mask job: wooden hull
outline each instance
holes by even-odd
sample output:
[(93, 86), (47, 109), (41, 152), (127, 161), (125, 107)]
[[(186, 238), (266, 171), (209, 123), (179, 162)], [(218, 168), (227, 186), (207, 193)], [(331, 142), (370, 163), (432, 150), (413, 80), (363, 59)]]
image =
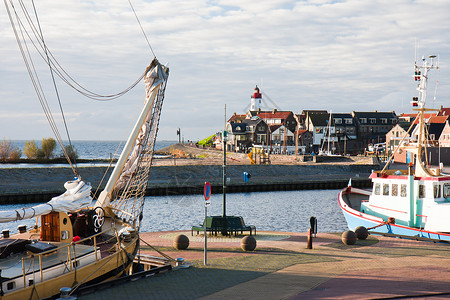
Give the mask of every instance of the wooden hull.
[(126, 273), (132, 265), (133, 259), (139, 246), (139, 237), (136, 237), (118, 251), (108, 256), (98, 260), (84, 267), (78, 268), (54, 278), (51, 278), (14, 292), (3, 295), (0, 299), (16, 299), (20, 300), (25, 299), (41, 299), (51, 297), (59, 294), (62, 287), (70, 287), (88, 285), (116, 278), (125, 272)]

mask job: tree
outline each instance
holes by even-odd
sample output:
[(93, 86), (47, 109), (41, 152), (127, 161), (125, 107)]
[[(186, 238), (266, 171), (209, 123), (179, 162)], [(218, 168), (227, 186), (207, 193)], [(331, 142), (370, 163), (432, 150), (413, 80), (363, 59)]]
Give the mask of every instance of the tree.
[(23, 151), (24, 155), (29, 159), (36, 159), (38, 156), (38, 148), (34, 140), (32, 141), (26, 141)]
[(18, 147), (14, 147), (10, 139), (8, 141), (4, 139), (3, 141), (0, 141), (0, 162), (15, 161), (19, 160), (22, 154), (21, 150)]
[(65, 145), (65, 150), (70, 160), (70, 161), (74, 162), (78, 157), (78, 154), (75, 148), (71, 145), (67, 145), (66, 147)]
[(53, 153), (56, 147), (56, 141), (52, 138), (45, 138), (42, 140), (42, 144), (41, 147), (38, 152), (38, 157), (41, 158), (48, 160), (54, 156), (54, 153)]
[(22, 151), (17, 147), (14, 147), (11, 151), (9, 156), (8, 159), (10, 161), (19, 161), (22, 155)]

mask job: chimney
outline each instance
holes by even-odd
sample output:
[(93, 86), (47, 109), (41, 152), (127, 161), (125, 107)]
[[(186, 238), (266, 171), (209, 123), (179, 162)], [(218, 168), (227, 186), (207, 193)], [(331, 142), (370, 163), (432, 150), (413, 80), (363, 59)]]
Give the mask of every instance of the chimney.
[(273, 109), (272, 113), (278, 112), (277, 111), (277, 109)]

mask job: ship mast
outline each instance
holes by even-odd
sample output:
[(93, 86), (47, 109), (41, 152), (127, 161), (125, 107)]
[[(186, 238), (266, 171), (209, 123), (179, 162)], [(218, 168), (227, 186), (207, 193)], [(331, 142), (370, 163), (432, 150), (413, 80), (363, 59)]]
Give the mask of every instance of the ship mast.
[[(432, 69), (439, 69), (438, 63), (436, 61), (436, 55), (429, 55), (429, 62), (422, 56), (422, 65), (415, 64), (415, 74), (414, 76), (415, 80), (419, 82), (417, 89), (419, 93), (419, 97), (413, 98), (413, 106), (418, 108), (412, 110), (414, 111), (418, 111), (417, 117), (419, 121), (418, 126), (417, 146), (416, 151), (410, 151), (417, 155), (416, 156), (416, 171), (415, 169), (416, 176), (429, 176), (431, 175), (427, 167), (426, 143), (427, 141), (424, 116), (426, 111), (436, 111), (433, 109), (429, 109), (425, 108), (427, 94), (428, 72)], [(423, 156), (425, 156), (425, 162), (421, 161)]]
[[(126, 164), (131, 165), (135, 159), (139, 160), (139, 157), (132, 159), (132, 152), (142, 152), (142, 146), (143, 140), (138, 140), (138, 136), (143, 135), (147, 135), (144, 123), (151, 123), (157, 129), (157, 120), (148, 120), (153, 117), (152, 112), (153, 106), (159, 92), (168, 76), (168, 69), (162, 66), (155, 58), (145, 72), (147, 97), (141, 113), (133, 129), (110, 177), (104, 189), (100, 194), (94, 207), (102, 207), (105, 211), (106, 214), (111, 216), (114, 214), (111, 210), (111, 200), (113, 200), (113, 193), (123, 173), (127, 171), (131, 173), (131, 176), (135, 176), (136, 172), (134, 168), (133, 171), (126, 170)], [(152, 135), (152, 139), (156, 139), (156, 132)], [(149, 142), (154, 143), (154, 141)]]
[[(425, 125), (425, 111), (437, 111), (439, 110), (425, 108), (427, 94), (428, 72), (433, 69), (439, 70), (438, 63), (435, 55), (429, 55), (429, 62), (422, 56), (422, 65), (418, 65), (416, 61), (414, 67), (415, 71), (414, 78), (418, 83), (417, 89), (419, 93), (419, 97), (413, 97), (412, 103), (413, 107), (418, 107), (412, 110), (418, 112), (416, 120), (418, 120), (417, 143), (403, 143), (406, 138), (406, 133), (405, 135), (391, 156), (381, 172), (384, 173), (395, 154), (400, 149), (408, 151), (416, 156), (415, 161), (415, 176), (433, 176), (430, 172), (430, 170), (427, 166), (426, 143), (427, 141)], [(413, 121), (407, 132), (408, 134), (412, 130), (414, 123)], [(425, 162), (421, 159), (425, 156)]]

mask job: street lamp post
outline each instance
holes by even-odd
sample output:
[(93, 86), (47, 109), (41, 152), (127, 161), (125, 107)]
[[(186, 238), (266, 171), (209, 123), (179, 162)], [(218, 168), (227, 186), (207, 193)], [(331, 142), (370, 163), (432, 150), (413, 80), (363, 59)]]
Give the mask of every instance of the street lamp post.
[(222, 134), (223, 150), (223, 224), (222, 235), (227, 235), (227, 227), (226, 206), (226, 149), (227, 141), (226, 120), (226, 103), (225, 105), (225, 129), (224, 129)]

